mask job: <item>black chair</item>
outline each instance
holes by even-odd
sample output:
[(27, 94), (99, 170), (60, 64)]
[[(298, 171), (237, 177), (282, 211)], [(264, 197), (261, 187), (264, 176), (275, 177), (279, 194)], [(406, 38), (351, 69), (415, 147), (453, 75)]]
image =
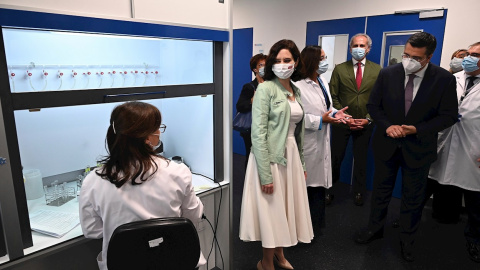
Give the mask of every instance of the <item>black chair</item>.
[(191, 270), (196, 269), (200, 254), (200, 246), (197, 232), (193, 224), (189, 219), (183, 218), (158, 218), (154, 219), (133, 222), (122, 225), (116, 228), (110, 240), (107, 253), (107, 266), (109, 270), (139, 269)]

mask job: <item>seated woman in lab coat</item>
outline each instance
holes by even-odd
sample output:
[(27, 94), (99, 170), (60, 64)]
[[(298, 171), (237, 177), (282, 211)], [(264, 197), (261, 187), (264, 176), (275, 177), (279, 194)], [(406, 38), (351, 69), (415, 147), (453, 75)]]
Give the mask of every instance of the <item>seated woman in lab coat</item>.
[[(114, 230), (119, 226), (126, 223), (154, 218), (169, 217), (187, 217), (195, 224), (201, 219), (203, 212), (203, 205), (200, 200), (195, 194), (190, 170), (183, 164), (178, 164), (156, 155), (155, 150), (160, 144), (160, 133), (165, 131), (165, 125), (161, 125), (161, 113), (155, 106), (141, 102), (128, 102), (116, 107), (112, 112), (106, 138), (109, 155), (99, 162), (103, 165), (90, 173), (83, 182), (79, 200), (80, 210), (80, 222), (85, 238), (103, 238), (103, 249), (97, 258), (100, 269), (107, 269), (106, 257), (109, 240)], [(204, 256), (200, 254), (199, 266), (206, 263)]]

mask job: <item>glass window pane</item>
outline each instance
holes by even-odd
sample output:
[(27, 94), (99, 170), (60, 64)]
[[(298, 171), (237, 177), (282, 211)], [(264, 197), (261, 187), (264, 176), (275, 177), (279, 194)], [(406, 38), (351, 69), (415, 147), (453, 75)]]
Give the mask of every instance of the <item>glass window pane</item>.
[[(62, 220), (76, 224), (78, 216), (78, 204), (77, 193), (80, 184), (77, 179), (82, 177), (87, 168), (96, 166), (98, 160), (107, 154), (105, 147), (105, 138), (108, 127), (111, 112), (115, 106), (122, 103), (103, 104), (50, 108), (32, 112), (27, 110), (15, 111), (19, 147), (24, 176), (31, 227), (41, 229), (40, 225), (34, 225), (47, 221), (55, 228)], [(201, 174), (213, 178), (214, 174), (213, 157), (213, 95), (204, 97), (196, 96), (144, 101), (156, 106), (162, 113), (162, 121), (168, 128), (161, 135), (165, 157), (181, 156), (192, 172)], [(34, 246), (25, 249), (25, 255), (78, 236), (82, 235), (81, 226), (77, 226), (63, 236), (55, 237), (36, 231), (32, 232)]]
[(98, 34), (5, 28), (3, 31), (8, 69), (12, 92), (50, 91), (148, 86), (213, 83), (213, 42), (207, 41), (200, 41)]

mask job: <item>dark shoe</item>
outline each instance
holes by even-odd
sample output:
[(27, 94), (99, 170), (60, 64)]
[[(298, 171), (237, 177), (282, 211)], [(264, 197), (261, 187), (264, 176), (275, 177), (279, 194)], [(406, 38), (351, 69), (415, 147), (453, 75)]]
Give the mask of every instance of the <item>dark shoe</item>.
[(325, 199), (325, 203), (326, 205), (330, 205), (332, 202), (334, 198), (334, 195), (332, 194), (326, 194)]
[(399, 226), (399, 220), (397, 217), (392, 223), (392, 227), (394, 228), (398, 228)]
[(357, 206), (362, 206), (364, 203), (363, 197), (361, 193), (357, 193), (354, 197), (354, 204)]
[(467, 242), (467, 244), (466, 244), (470, 259), (478, 263), (480, 263), (480, 245), (478, 244), (471, 243)]
[(401, 254), (403, 259), (408, 262), (412, 262), (416, 259), (415, 258), (413, 254), (413, 246), (409, 244), (405, 244), (404, 242), (400, 242), (401, 248)]
[(367, 230), (363, 232), (362, 232), (355, 238), (355, 242), (359, 244), (367, 244), (373, 241), (374, 240), (383, 238), (383, 229), (376, 232), (370, 231), (372, 230)]

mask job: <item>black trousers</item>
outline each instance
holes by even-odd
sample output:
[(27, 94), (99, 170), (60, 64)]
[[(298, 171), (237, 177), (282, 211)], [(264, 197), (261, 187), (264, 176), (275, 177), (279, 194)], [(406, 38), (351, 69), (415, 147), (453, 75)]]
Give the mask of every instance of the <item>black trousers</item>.
[(312, 221), (312, 225), (315, 231), (320, 228), (325, 228), (325, 187), (307, 187), (307, 191), (310, 210), (311, 219)]
[(432, 179), (428, 179), (426, 191), (425, 202), (426, 203), (433, 193), (432, 212), (432, 216), (438, 221), (444, 223), (454, 223), (458, 222), (461, 213), (462, 205), (463, 189), (455, 186), (449, 185), (443, 185), (438, 183), (438, 181)]
[(252, 144), (251, 139), (251, 132), (247, 132), (249, 133), (240, 133), (240, 134), (244, 141), (245, 148), (246, 154), (245, 165), (245, 169), (246, 169), (248, 162), (249, 157)]
[(369, 229), (375, 232), (383, 230), (385, 224), (389, 202), (390, 202), (395, 184), (397, 174), (399, 167), (402, 171), (402, 190), (399, 226), (400, 224), (400, 240), (407, 244), (414, 244), (414, 236), (420, 224), (424, 201), (430, 164), (419, 168), (411, 168), (406, 165), (401, 152), (401, 148), (397, 150), (391, 159), (387, 161), (383, 161), (376, 158), (375, 159), (374, 187), (372, 196), (371, 211), (369, 222)]
[(464, 233), (467, 241), (471, 243), (480, 244), (480, 192), (475, 191), (463, 190), (464, 193), (465, 205), (468, 216), (468, 221)]
[(353, 155), (354, 159), (353, 178), (353, 189), (354, 193), (366, 193), (366, 182), (367, 160), (368, 148), (373, 129), (373, 125), (367, 125), (361, 130), (353, 131), (347, 128), (340, 126), (332, 125), (331, 140), (332, 171), (332, 182), (335, 183), (340, 179), (340, 171), (342, 162), (344, 158), (346, 149), (350, 136), (352, 136), (353, 144)]

